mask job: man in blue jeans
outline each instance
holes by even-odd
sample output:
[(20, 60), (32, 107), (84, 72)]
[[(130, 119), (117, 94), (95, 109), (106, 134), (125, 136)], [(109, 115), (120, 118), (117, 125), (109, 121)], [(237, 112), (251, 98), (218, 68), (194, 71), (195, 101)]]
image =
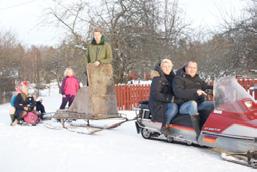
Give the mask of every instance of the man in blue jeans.
[(152, 81), (150, 91), (149, 107), (152, 115), (152, 121), (162, 122), (161, 131), (166, 137), (169, 133), (169, 125), (173, 117), (177, 114), (178, 110), (177, 105), (174, 103), (172, 101), (174, 94), (173, 95), (172, 85), (173, 79), (175, 76), (175, 74), (172, 69), (173, 67), (172, 61), (166, 58), (161, 61), (161, 64), (156, 66), (154, 71), (152, 73)]
[(173, 89), (175, 96), (175, 103), (177, 103), (180, 108), (179, 109), (179, 113), (182, 114), (189, 114), (191, 118), (193, 126), (198, 137), (200, 133), (199, 116), (198, 110), (207, 110), (209, 111), (214, 109), (214, 103), (211, 101), (205, 101), (205, 98), (207, 95), (205, 91), (207, 89), (213, 89), (213, 86), (209, 85), (201, 79), (197, 73), (198, 69), (197, 63), (194, 61), (189, 61), (185, 66), (185, 72), (181, 74), (176, 76), (173, 81)]

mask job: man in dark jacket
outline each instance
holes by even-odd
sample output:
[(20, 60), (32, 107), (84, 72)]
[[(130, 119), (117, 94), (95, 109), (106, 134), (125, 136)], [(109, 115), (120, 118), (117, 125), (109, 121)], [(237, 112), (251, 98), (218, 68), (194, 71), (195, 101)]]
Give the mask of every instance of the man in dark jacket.
[(204, 91), (207, 89), (212, 89), (213, 87), (209, 85), (202, 80), (197, 73), (198, 67), (197, 68), (197, 63), (194, 61), (190, 61), (186, 64), (185, 69), (185, 73), (181, 75), (177, 75), (174, 79), (173, 84), (173, 89), (175, 96), (175, 103), (177, 103), (180, 108), (179, 109), (179, 113), (182, 114), (189, 114), (191, 118), (193, 126), (196, 132), (197, 136), (198, 137), (200, 133), (199, 122), (199, 115), (198, 110), (211, 110), (215, 107), (214, 106), (213, 102), (209, 101), (205, 101), (205, 96), (207, 96), (206, 92)]
[(153, 79), (151, 84), (150, 93), (149, 105), (150, 111), (152, 115), (152, 121), (155, 121), (162, 122), (161, 131), (164, 135), (168, 135), (169, 131), (168, 127), (172, 119), (177, 113), (178, 109), (176, 104), (172, 102), (173, 94), (172, 85), (173, 79), (175, 75), (173, 71), (172, 70), (173, 65), (170, 59), (163, 59), (160, 65), (158, 65), (155, 69)]

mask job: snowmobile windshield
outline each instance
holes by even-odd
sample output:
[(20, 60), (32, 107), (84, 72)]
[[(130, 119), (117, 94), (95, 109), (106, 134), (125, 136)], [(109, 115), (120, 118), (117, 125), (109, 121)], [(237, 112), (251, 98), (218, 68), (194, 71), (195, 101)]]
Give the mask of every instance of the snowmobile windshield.
[(238, 83), (235, 77), (223, 77), (216, 80), (215, 79), (214, 88), (214, 97), (215, 109), (224, 110), (231, 112), (241, 113), (245, 111), (245, 106), (240, 102), (243, 100), (250, 100), (254, 101), (254, 100), (251, 95), (249, 95), (245, 89)]

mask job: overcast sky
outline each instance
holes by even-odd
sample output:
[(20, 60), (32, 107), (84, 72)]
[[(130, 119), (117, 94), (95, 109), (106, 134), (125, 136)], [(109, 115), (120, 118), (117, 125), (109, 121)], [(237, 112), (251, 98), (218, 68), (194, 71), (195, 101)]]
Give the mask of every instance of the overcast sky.
[[(15, 33), (17, 37), (23, 44), (28, 46), (33, 44), (36, 45), (54, 45), (58, 43), (63, 39), (65, 34), (64, 30), (55, 26), (50, 26), (47, 24), (42, 23), (43, 17), (44, 19), (46, 13), (45, 9), (54, 5), (54, 0), (0, 0), (0, 31), (5, 31), (10, 30)], [(236, 17), (240, 16), (246, 6), (246, 0), (178, 0), (180, 9), (182, 9), (186, 19), (188, 21), (192, 24), (192, 27), (197, 29), (202, 28), (211, 29), (216, 28), (223, 22), (221, 18), (225, 15), (227, 16), (232, 15)]]

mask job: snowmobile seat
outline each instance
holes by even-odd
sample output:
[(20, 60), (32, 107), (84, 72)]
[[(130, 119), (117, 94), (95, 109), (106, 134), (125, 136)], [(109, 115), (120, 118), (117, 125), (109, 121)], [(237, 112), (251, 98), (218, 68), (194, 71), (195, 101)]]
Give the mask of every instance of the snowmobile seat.
[(188, 127), (192, 127), (192, 122), (190, 116), (191, 115), (185, 114), (178, 114), (172, 119), (171, 124), (182, 125)]
[[(185, 126), (189, 127), (193, 127), (192, 124), (191, 118), (189, 114), (178, 114), (172, 119), (171, 124), (176, 124)], [(201, 110), (203, 111), (199, 111), (200, 119), (200, 128), (202, 128), (202, 127), (209, 116), (211, 112), (206, 110)]]

